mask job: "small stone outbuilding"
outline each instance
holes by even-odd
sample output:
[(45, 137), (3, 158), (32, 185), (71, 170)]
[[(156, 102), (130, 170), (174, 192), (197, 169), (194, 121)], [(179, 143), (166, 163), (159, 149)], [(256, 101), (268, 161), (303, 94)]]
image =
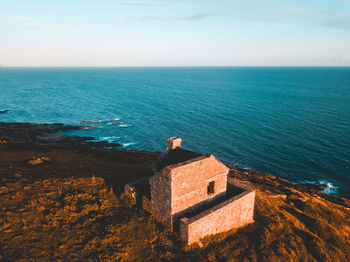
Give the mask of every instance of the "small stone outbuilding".
[(144, 209), (152, 213), (158, 220), (178, 233), (189, 244), (194, 243), (206, 236), (215, 234), (243, 226), (253, 222), (255, 192), (229, 180), (228, 176), (229, 169), (214, 156), (209, 154), (203, 155), (181, 148), (181, 138), (173, 137), (167, 139), (168, 146), (166, 150), (153, 166), (154, 176), (130, 183), (125, 186), (125, 193)]

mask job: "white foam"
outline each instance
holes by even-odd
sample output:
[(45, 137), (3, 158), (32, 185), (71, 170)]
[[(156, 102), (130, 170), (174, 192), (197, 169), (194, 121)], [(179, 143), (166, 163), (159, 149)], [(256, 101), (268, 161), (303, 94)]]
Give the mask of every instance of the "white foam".
[(135, 144), (137, 143), (122, 143), (123, 147), (127, 147)]
[(118, 120), (120, 120), (120, 118), (118, 117), (114, 118), (112, 118), (100, 120), (97, 121), (101, 122), (108, 122)]
[(304, 183), (311, 184), (315, 184), (315, 185), (319, 184), (321, 185), (325, 185), (328, 187), (320, 191), (321, 192), (329, 194), (336, 194), (337, 190), (338, 192), (338, 187), (333, 184), (330, 182), (325, 180), (311, 181), (307, 180), (303, 180), (303, 181), (298, 182), (302, 184)]
[(331, 183), (331, 182), (324, 180), (320, 180), (318, 181), (304, 181), (307, 183), (312, 184), (316, 184), (325, 185), (328, 187), (324, 189), (320, 192), (331, 194), (335, 194), (338, 190), (338, 187)]
[(99, 139), (107, 140), (111, 140), (121, 138), (117, 136), (111, 136), (109, 137), (102, 137)]
[(116, 140), (117, 140), (121, 137), (114, 136), (110, 136), (112, 137), (98, 137), (92, 140), (88, 140), (88, 141), (95, 142), (101, 142), (105, 141), (106, 142), (110, 142), (110, 143), (115, 141)]
[(129, 127), (133, 125), (127, 124), (120, 124), (119, 127)]
[(319, 184), (325, 185), (328, 187), (323, 190), (322, 191), (322, 192), (330, 194), (335, 194), (337, 192), (338, 188), (338, 187), (332, 184), (332, 183), (325, 180), (321, 180), (320, 182), (319, 180)]
[(121, 124), (116, 123), (112, 122), (106, 123), (109, 125), (113, 125), (125, 127), (123, 126), (129, 126), (131, 125)]

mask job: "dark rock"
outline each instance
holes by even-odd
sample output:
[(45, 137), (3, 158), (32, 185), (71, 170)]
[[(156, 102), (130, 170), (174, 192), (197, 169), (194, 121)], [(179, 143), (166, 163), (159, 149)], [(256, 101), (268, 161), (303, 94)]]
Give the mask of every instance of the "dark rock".
[(80, 122), (81, 123), (91, 123), (100, 122), (100, 120), (87, 120)]
[(317, 184), (309, 183), (304, 183), (300, 184), (297, 184), (305, 190), (308, 190), (321, 191), (328, 188), (328, 186), (324, 184), (319, 184), (315, 183)]
[(70, 135), (61, 134), (57, 134), (58, 131), (63, 131), (81, 129), (82, 127), (78, 126), (74, 126), (66, 125), (58, 123), (52, 124), (44, 124), (22, 123), (14, 123), (0, 122), (0, 138), (5, 139), (10, 142), (29, 143), (36, 143), (54, 145), (88, 146), (99, 147), (99, 148), (106, 147), (121, 147), (122, 145), (118, 143), (98, 142), (94, 142), (88, 141), (94, 139), (94, 137), (85, 137)]

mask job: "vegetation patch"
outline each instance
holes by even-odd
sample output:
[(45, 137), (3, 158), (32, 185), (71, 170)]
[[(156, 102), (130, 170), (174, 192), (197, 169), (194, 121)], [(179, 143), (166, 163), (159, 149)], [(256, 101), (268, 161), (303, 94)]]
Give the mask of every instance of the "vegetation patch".
[[(81, 261), (88, 260), (115, 261), (347, 261), (350, 254), (350, 200), (323, 194), (311, 189), (292, 184), (285, 180), (251, 170), (240, 170), (232, 167), (229, 175), (230, 179), (242, 181), (244, 185), (256, 190), (255, 222), (245, 227), (202, 239), (200, 248), (197, 244), (188, 247), (175, 235), (155, 220), (152, 215), (132, 205), (122, 193), (121, 189), (125, 183), (150, 175), (152, 164), (158, 155), (153, 153), (117, 150), (98, 150), (51, 146), (8, 143), (0, 148), (0, 260), (21, 261)], [(28, 165), (28, 159), (38, 159), (38, 157), (48, 164)]]

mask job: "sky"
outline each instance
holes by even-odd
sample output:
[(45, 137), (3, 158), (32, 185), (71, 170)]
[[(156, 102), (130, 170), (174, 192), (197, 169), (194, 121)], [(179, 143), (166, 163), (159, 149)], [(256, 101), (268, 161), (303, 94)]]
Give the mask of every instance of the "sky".
[(350, 66), (350, 0), (162, 0), (0, 0), (0, 66), (7, 66)]

